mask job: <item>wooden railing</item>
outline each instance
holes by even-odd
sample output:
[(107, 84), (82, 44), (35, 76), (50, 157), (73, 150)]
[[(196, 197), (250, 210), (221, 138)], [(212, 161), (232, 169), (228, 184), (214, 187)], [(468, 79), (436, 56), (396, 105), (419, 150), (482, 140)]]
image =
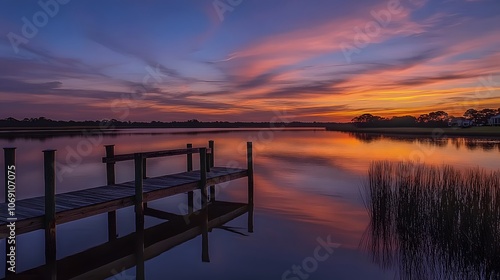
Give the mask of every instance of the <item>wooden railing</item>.
[[(154, 151), (150, 152), (134, 153), (115, 155), (114, 145), (105, 145), (106, 156), (102, 158), (102, 162), (106, 163), (107, 183), (108, 185), (112, 185), (116, 183), (115, 168), (114, 166), (116, 162), (126, 161), (131, 160), (135, 160), (136, 180), (136, 186), (143, 182), (139, 182), (137, 177), (138, 173), (137, 168), (141, 168), (140, 174), (142, 179), (147, 179), (147, 171), (146, 158), (152, 158), (165, 157), (181, 155), (187, 155), (187, 171), (193, 171), (192, 155), (196, 153), (200, 153), (200, 174), (202, 177), (204, 172), (206, 178), (206, 172), (210, 172), (210, 168), (214, 166), (214, 140), (209, 140), (209, 148), (203, 147), (192, 148), (192, 144), (188, 143), (185, 149), (178, 149)], [(116, 211), (110, 211), (108, 214), (108, 239), (112, 240), (117, 237), (116, 222)], [(194, 195), (191, 190), (188, 194), (189, 213), (193, 213)], [(215, 197), (215, 186), (210, 186), (210, 193), (214, 199)], [(142, 213), (145, 209), (137, 209)], [(144, 203), (144, 208), (147, 208), (147, 203)], [(141, 159), (140, 163), (136, 162)], [(203, 181), (203, 177), (199, 178)], [(140, 199), (138, 196), (136, 199)]]

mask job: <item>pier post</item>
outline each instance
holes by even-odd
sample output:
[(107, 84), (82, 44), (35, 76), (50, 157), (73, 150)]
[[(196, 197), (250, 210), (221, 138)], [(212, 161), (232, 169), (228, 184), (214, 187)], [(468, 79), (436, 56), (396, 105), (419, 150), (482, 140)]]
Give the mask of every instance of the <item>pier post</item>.
[[(192, 214), (194, 210), (194, 195), (193, 191), (189, 191), (191, 192), (188, 192), (188, 214)], [(187, 153), (187, 171), (189, 172), (193, 170), (192, 153)], [(190, 149), (192, 148), (192, 144), (188, 143), (190, 144), (187, 144), (187, 148)]]
[(254, 224), (254, 210), (253, 212), (254, 204), (254, 188), (253, 165), (253, 157), (252, 142), (247, 142), (247, 155), (248, 187), (248, 205), (249, 209), (248, 214), (248, 232), (252, 233), (253, 232)]
[(146, 163), (146, 159), (144, 156), (143, 160), (143, 164), (142, 162), (143, 166), (143, 179), (147, 179), (147, 170)]
[[(147, 158), (145, 157), (143, 157), (142, 170), (143, 168), (143, 174), (142, 178), (144, 179), (147, 179), (147, 161), (146, 163)], [(146, 202), (143, 203), (144, 209), (146, 209), (148, 207)]]
[[(214, 142), (215, 141), (211, 140), (209, 142), (209, 147), (211, 151), (209, 158), (209, 165), (210, 167), (214, 167), (214, 159), (215, 155), (214, 148)], [(217, 186), (214, 185), (210, 186), (210, 201), (213, 202), (215, 201), (216, 197), (216, 187)]]
[[(192, 153), (187, 153), (187, 170), (188, 172), (193, 170)], [(193, 145), (189, 143), (188, 145), (187, 143), (187, 149), (192, 149)]]
[(135, 170), (135, 215), (136, 229), (139, 230), (143, 229), (144, 225), (144, 221), (143, 188), (143, 154), (141, 153), (134, 154)]
[(45, 234), (45, 257), (47, 270), (46, 273), (46, 279), (56, 279), (56, 225), (55, 214), (56, 210), (55, 208), (56, 204), (55, 189), (55, 154), (56, 150), (44, 150), (44, 167), (45, 189), (45, 218), (44, 222)]
[(209, 142), (209, 148), (211, 149), (210, 166), (213, 167), (214, 167), (214, 158), (215, 154), (214, 149), (214, 142), (215, 141), (211, 140)]
[[(112, 212), (108, 212), (108, 241), (110, 241), (116, 239), (117, 235), (116, 215), (116, 211), (110, 211)], [(107, 185), (111, 185), (115, 184), (115, 162), (108, 162), (106, 163)], [(113, 158), (115, 154), (114, 151), (114, 145), (105, 145), (106, 153), (106, 157), (109, 158)]]
[(134, 153), (135, 173), (135, 213), (136, 235), (137, 236), (136, 243), (137, 270), (138, 279), (144, 279), (139, 277), (144, 275), (144, 214), (143, 186), (143, 177), (144, 179), (143, 168), (144, 158), (142, 153)]
[(207, 182), (207, 152), (206, 148), (200, 148), (200, 180), (202, 216), (201, 224), (202, 230), (202, 262), (210, 262), (209, 254), (208, 249), (208, 208), (208, 200), (206, 184)]

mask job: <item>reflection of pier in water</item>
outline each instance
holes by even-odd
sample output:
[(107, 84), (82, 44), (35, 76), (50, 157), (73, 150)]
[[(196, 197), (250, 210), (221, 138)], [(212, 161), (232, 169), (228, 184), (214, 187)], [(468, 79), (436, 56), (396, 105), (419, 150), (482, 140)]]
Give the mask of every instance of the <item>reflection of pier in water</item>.
[[(103, 279), (112, 276), (119, 271), (137, 266), (137, 279), (144, 279), (144, 262), (161, 254), (170, 249), (202, 234), (202, 221), (208, 212), (208, 230), (215, 228), (223, 228), (224, 224), (252, 210), (247, 204), (217, 201), (208, 205), (207, 211), (200, 210), (189, 215), (181, 216), (144, 230), (143, 233), (135, 232), (130, 234), (57, 261), (57, 279)], [(35, 279), (44, 273), (48, 267), (41, 266), (21, 273), (14, 278)], [(202, 256), (209, 257), (208, 244), (203, 244), (202, 249)], [(137, 244), (142, 244), (144, 251), (137, 252)]]
[[(92, 264), (90, 270), (127, 260), (135, 251), (137, 262), (137, 276), (144, 276), (144, 257), (151, 258), (158, 249), (164, 250), (202, 234), (202, 260), (208, 263), (208, 232), (210, 228), (217, 227), (248, 211), (248, 231), (253, 233), (253, 201), (254, 193), (252, 143), (247, 143), (247, 169), (215, 166), (215, 150), (213, 141), (209, 141), (209, 147), (193, 148), (191, 144), (187, 144), (187, 148), (182, 149), (115, 155), (113, 145), (106, 146), (106, 155), (102, 160), (106, 165), (107, 185), (72, 192), (57, 194), (55, 188), (56, 169), (55, 150), (44, 150), (45, 196), (17, 200), (15, 207), (16, 235), (43, 229), (45, 234), (45, 266), (35, 269), (38, 274), (37, 278), (54, 279), (59, 278), (66, 279), (65, 275), (79, 269), (69, 265), (84, 260)], [(56, 259), (56, 225), (81, 219), (103, 213), (108, 213), (108, 237), (109, 243), (61, 260)], [(239, 204), (216, 201), (216, 184), (234, 180), (246, 177), (248, 182), (248, 204)], [(186, 155), (187, 171), (181, 173), (152, 177), (147, 176), (147, 159), (174, 156)], [(188, 218), (148, 207), (148, 202), (180, 194), (187, 194)], [(117, 239), (116, 210), (134, 205), (136, 232), (132, 235)], [(10, 207), (7, 200), (8, 187), (12, 183), (5, 172), (5, 203), (0, 203), (0, 237), (6, 238), (11, 234), (8, 225), (12, 220)], [(124, 161), (134, 161), (134, 181), (120, 183), (116, 183), (115, 164)], [(144, 216), (150, 216), (169, 221), (161, 225), (144, 230)], [(15, 148), (5, 148), (5, 166), (15, 166)], [(200, 201), (201, 210), (194, 212), (194, 193), (197, 189), (201, 192)], [(199, 154), (199, 170), (193, 170), (193, 154)], [(20, 276), (9, 271), (6, 265), (6, 278)], [(135, 250), (131, 251), (126, 249), (128, 244), (134, 244)], [(161, 239), (154, 232), (162, 229)], [(170, 244), (169, 246), (160, 246), (155, 243)], [(116, 254), (110, 249), (117, 249)], [(95, 261), (92, 256), (97, 257)]]

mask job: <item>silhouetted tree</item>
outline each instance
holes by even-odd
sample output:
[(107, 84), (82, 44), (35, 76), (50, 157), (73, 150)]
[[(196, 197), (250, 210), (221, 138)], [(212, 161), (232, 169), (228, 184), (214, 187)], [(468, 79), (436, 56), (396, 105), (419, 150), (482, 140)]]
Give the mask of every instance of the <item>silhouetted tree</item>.
[(423, 114), (421, 115), (417, 118), (417, 121), (420, 123), (428, 123), (430, 119), (429, 115), (427, 114)]
[(488, 123), (488, 119), (494, 116), (499, 114), (499, 111), (500, 107), (498, 110), (486, 108), (481, 110), (469, 109), (465, 112), (463, 116), (467, 119), (472, 121), (477, 124), (486, 124)]
[(443, 111), (434, 111), (436, 112), (431, 112), (428, 114), (424, 114), (420, 115), (417, 119), (418, 123), (424, 126), (428, 126), (432, 127), (437, 126), (447, 126), (449, 119), (449, 114)]
[(352, 122), (359, 123), (370, 123), (378, 121), (385, 119), (379, 116), (375, 116), (371, 114), (363, 114), (359, 116), (352, 119)]
[(479, 116), (479, 112), (477, 110), (473, 109), (469, 109), (462, 115), (468, 120), (472, 120), (470, 121), (476, 122)]
[(391, 126), (400, 127), (408, 127), (415, 126), (417, 122), (417, 118), (416, 117), (407, 115), (408, 116), (395, 116), (391, 118), (388, 122), (389, 122)]

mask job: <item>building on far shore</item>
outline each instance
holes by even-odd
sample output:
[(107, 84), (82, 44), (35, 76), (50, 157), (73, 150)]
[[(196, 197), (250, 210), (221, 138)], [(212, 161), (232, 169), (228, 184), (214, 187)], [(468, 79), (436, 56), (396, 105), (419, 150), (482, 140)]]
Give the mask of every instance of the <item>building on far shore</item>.
[(448, 125), (452, 127), (468, 127), (473, 125), (473, 121), (472, 120), (468, 120), (462, 117), (456, 117), (458, 118), (453, 118), (449, 121)]
[(500, 126), (500, 115), (495, 116), (491, 117), (488, 121), (488, 125), (495, 126)]

